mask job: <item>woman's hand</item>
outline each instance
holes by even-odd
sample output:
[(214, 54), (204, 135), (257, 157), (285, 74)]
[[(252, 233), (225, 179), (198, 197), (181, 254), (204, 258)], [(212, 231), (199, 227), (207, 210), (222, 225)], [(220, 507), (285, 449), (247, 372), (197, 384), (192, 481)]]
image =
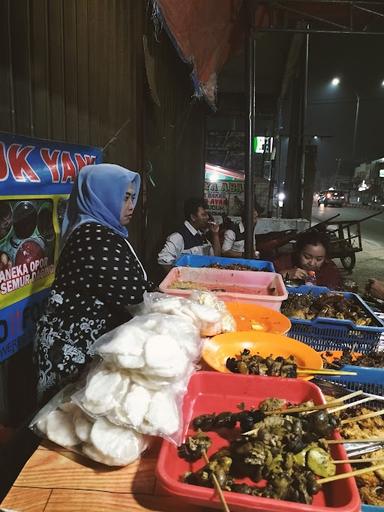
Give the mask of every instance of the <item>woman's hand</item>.
[(293, 268), (285, 271), (279, 272), (283, 275), (284, 279), (287, 275), (290, 280), (304, 280), (308, 277), (308, 273), (304, 270), (300, 268)]

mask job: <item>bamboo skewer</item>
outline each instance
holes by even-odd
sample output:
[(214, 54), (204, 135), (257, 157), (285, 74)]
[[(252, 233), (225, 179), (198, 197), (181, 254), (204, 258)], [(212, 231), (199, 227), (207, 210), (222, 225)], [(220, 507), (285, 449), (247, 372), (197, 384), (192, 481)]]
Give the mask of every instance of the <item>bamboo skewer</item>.
[(369, 458), (363, 459), (365, 458), (355, 459), (333, 460), (332, 461), (333, 464), (342, 464), (347, 463), (351, 464), (360, 463), (364, 463), (375, 462), (384, 461), (384, 457), (378, 457), (376, 458)]
[(265, 413), (266, 415), (281, 414), (300, 413), (303, 412), (308, 412), (325, 409), (336, 406), (339, 406), (341, 402), (345, 401), (360, 395), (364, 392), (360, 390), (338, 398), (331, 402), (325, 404), (321, 404), (308, 407), (302, 406), (298, 406), (282, 409), (272, 411), (268, 411)]
[(340, 424), (342, 425), (348, 423), (354, 422), (367, 419), (372, 418), (383, 415), (384, 413), (384, 409), (381, 410), (368, 413), (359, 416), (348, 418), (341, 420)]
[(377, 399), (374, 397), (367, 397), (362, 399), (361, 399), (352, 403), (345, 404), (337, 407), (335, 408), (330, 409), (329, 413), (334, 413), (340, 411), (341, 411), (350, 407), (353, 407), (361, 404), (367, 402), (372, 401)]
[(363, 394), (365, 393), (361, 390), (357, 391), (355, 391), (348, 394), (342, 396), (336, 399), (335, 401), (338, 401), (343, 402), (350, 399), (354, 398)]
[(346, 371), (327, 369), (320, 369), (302, 368), (298, 368), (296, 371), (297, 374), (303, 374), (324, 375), (343, 376), (348, 375), (357, 375), (357, 372)]
[[(220, 499), (224, 512), (230, 512), (230, 510), (227, 503), (222, 491), (221, 487), (214, 472), (211, 473), (211, 474), (215, 487), (216, 490)], [(202, 453), (205, 463), (208, 465), (210, 461), (205, 450), (203, 450)]]
[(329, 477), (318, 479), (317, 482), (319, 484), (323, 484), (339, 480), (346, 478), (358, 476), (366, 473), (375, 471), (380, 469), (384, 469), (384, 464), (378, 464), (380, 465), (369, 466), (371, 467), (351, 471), (345, 473), (339, 474)]
[(333, 401), (335, 402), (330, 402), (326, 404), (320, 404), (308, 407), (303, 406), (299, 406), (291, 407), (284, 409), (280, 409), (271, 411), (267, 411), (266, 410), (265, 415), (276, 415), (296, 413), (309, 412), (321, 410), (329, 408), (330, 406), (334, 406), (339, 405), (340, 401)]
[(359, 443), (384, 443), (384, 437), (369, 437), (371, 438), (366, 438), (346, 439), (337, 439), (325, 440), (327, 444), (338, 444)]
[[(364, 393), (360, 390), (348, 394), (334, 400), (334, 401), (323, 404), (316, 405), (309, 407), (297, 406), (279, 410), (269, 411), (265, 412), (265, 415), (269, 415), (286, 414), (307, 412), (310, 413), (315, 411), (322, 410), (335, 406), (337, 406), (342, 402), (361, 395)], [(258, 431), (258, 429), (253, 429), (246, 432), (242, 433), (242, 435), (250, 435)], [(348, 408), (354, 404), (347, 404)]]

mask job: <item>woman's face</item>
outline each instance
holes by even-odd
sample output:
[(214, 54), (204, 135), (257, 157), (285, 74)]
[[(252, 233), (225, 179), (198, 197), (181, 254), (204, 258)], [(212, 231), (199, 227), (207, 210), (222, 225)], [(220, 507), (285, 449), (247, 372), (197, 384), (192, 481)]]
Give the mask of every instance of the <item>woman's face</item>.
[(135, 190), (133, 185), (129, 185), (124, 197), (123, 204), (120, 215), (120, 221), (123, 226), (128, 225), (132, 217), (134, 209), (134, 205), (136, 197), (135, 196)]
[(326, 252), (325, 247), (321, 244), (313, 245), (307, 244), (303, 249), (299, 255), (299, 265), (301, 269), (316, 271), (321, 267), (325, 260), (326, 256)]

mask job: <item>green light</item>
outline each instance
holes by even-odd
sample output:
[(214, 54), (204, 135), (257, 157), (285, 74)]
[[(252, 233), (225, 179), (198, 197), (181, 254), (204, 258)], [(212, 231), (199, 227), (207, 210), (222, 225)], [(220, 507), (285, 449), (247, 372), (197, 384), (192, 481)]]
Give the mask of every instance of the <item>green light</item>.
[(257, 152), (258, 142), (258, 137), (256, 136), (254, 136), (252, 142), (253, 153), (256, 153)]

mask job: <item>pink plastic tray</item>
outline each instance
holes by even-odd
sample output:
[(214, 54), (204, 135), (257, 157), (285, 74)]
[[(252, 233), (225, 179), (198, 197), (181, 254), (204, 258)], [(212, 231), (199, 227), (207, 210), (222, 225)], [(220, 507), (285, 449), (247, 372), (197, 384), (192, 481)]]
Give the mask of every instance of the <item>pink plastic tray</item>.
[[(160, 290), (168, 294), (186, 297), (190, 295), (193, 290), (189, 289), (181, 289), (171, 288), (171, 285), (177, 281), (186, 282), (193, 282), (215, 292), (219, 298), (225, 301), (235, 301), (259, 304), (270, 308), (279, 311), (281, 306), (282, 301), (287, 299), (288, 295), (282, 278), (280, 274), (269, 272), (235, 271), (220, 269), (203, 268), (175, 267), (168, 274), (160, 285)], [(226, 291), (219, 291), (223, 289)]]
[[(192, 376), (183, 404), (184, 426), (184, 437), (193, 431), (189, 427), (191, 420), (200, 414), (227, 411), (238, 411), (237, 405), (243, 401), (247, 409), (258, 405), (263, 399), (273, 397), (286, 399), (293, 403), (298, 403), (311, 399), (316, 403), (324, 403), (324, 399), (318, 387), (310, 383), (301, 380), (266, 377), (254, 377), (206, 372), (197, 372)], [(275, 512), (332, 512), (358, 512), (360, 508), (360, 499), (354, 477), (327, 484), (314, 498), (313, 504), (309, 505), (273, 499), (255, 497), (237, 493), (223, 492), (231, 512), (250, 512), (254, 511)], [(220, 502), (214, 490), (180, 482), (180, 477), (187, 471), (195, 471), (204, 465), (203, 460), (190, 464), (178, 457), (176, 446), (164, 440), (160, 452), (156, 472), (159, 480), (164, 490), (181, 498), (180, 511), (183, 501), (207, 507), (220, 508)], [(209, 450), (208, 456), (228, 443), (216, 433), (208, 432), (214, 444)], [(336, 459), (346, 459), (346, 454), (342, 445), (333, 445), (332, 456)], [(349, 465), (339, 464), (338, 473), (352, 470)]]

